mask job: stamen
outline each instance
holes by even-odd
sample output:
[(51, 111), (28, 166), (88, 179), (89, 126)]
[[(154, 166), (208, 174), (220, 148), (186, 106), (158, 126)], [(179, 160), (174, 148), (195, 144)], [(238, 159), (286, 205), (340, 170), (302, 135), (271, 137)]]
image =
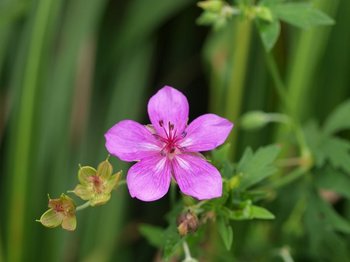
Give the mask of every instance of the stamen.
[(183, 131), (181, 135), (182, 138), (186, 137), (187, 133), (186, 131)]
[(159, 123), (160, 127), (163, 127), (164, 123), (163, 120), (160, 120)]
[(153, 134), (153, 135), (156, 139), (165, 143), (167, 142), (167, 140), (161, 136), (157, 134)]
[(170, 140), (174, 139), (173, 138), (172, 133), (173, 128), (174, 130), (174, 125), (170, 122), (168, 122), (169, 137)]

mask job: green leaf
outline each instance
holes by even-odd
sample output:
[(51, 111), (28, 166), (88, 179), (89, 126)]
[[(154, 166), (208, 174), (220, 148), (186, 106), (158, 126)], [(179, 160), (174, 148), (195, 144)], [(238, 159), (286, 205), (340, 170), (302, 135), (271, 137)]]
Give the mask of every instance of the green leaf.
[(246, 149), (246, 150), (238, 165), (237, 170), (238, 168), (238, 173), (243, 173), (240, 185), (240, 189), (245, 189), (250, 187), (258, 183), (269, 176), (276, 172), (277, 170), (273, 163), (276, 159), (280, 151), (280, 147), (276, 145), (271, 145), (269, 146), (263, 147), (257, 150), (258, 151), (254, 154), (250, 148)]
[(277, 4), (280, 4), (286, 0), (261, 0), (259, 3), (259, 5), (269, 6), (273, 6)]
[(323, 144), (321, 145), (321, 149), (325, 158), (329, 160), (333, 167), (337, 168), (341, 168), (349, 174), (350, 174), (350, 153), (349, 155), (350, 147), (350, 142), (347, 141), (339, 138), (333, 137), (329, 137), (329, 138), (325, 140)]
[(318, 172), (318, 175), (316, 180), (315, 181), (317, 185), (317, 187), (337, 192), (339, 194), (349, 199), (350, 199), (350, 177), (345, 174), (344, 173), (329, 167)]
[[(310, 247), (308, 248), (311, 253), (319, 258), (318, 260), (324, 260), (326, 257), (328, 261), (333, 261), (335, 257), (335, 255), (340, 258), (348, 257), (348, 248), (345, 243), (346, 243), (345, 239), (334, 230), (334, 228), (327, 217), (321, 209), (319, 204), (323, 205), (322, 201), (314, 192), (309, 198), (308, 196), (309, 203), (304, 216), (305, 228), (306, 234), (310, 240)], [(344, 259), (337, 259), (334, 261), (343, 261)]]
[(321, 167), (326, 164), (327, 160), (335, 168), (339, 168), (350, 174), (350, 142), (336, 137), (325, 134), (321, 131), (315, 123), (311, 123), (306, 126), (305, 131), (305, 136), (315, 158), (317, 167)]
[(264, 208), (258, 206), (252, 205), (250, 201), (247, 201), (242, 209), (235, 210), (231, 210), (227, 208), (223, 208), (222, 211), (223, 211), (223, 215), (228, 218), (234, 220), (242, 220), (263, 219), (274, 219), (275, 217), (271, 212)]
[(350, 129), (350, 100), (347, 100), (336, 108), (327, 119), (325, 123), (323, 128), (325, 133), (328, 134), (333, 134), (339, 131), (346, 129)]
[(266, 22), (258, 19), (257, 24), (260, 36), (262, 40), (265, 49), (268, 53), (273, 48), (277, 41), (280, 33), (280, 21), (276, 20), (272, 22)]
[(229, 161), (229, 155), (231, 148), (231, 147), (230, 143), (228, 143), (221, 146), (221, 147), (211, 152), (212, 156), (212, 159), (215, 164), (215, 165), (220, 166), (218, 165), (223, 165), (224, 163)]
[(271, 212), (264, 208), (257, 206), (251, 206), (251, 211), (250, 209), (251, 214), (251, 218), (260, 219), (274, 219), (275, 217)]
[(309, 198), (313, 201), (309, 204), (311, 204), (315, 207), (318, 213), (318, 215), (322, 220), (323, 226), (340, 232), (349, 234), (350, 232), (350, 225), (349, 221), (348, 221), (337, 213), (328, 202), (326, 202), (315, 194)]
[(229, 157), (229, 153), (231, 149), (231, 145), (228, 143), (219, 148), (213, 151), (212, 150), (211, 157), (214, 166), (216, 166), (220, 171), (223, 177), (228, 178), (232, 177), (233, 171), (234, 171), (234, 167), (232, 163), (230, 162)]
[(163, 258), (166, 260), (173, 256), (173, 255), (179, 246), (182, 240), (178, 233), (177, 228), (173, 223), (166, 229), (146, 224), (142, 224), (139, 228), (140, 232), (148, 241), (152, 245), (163, 250)]
[(179, 235), (177, 229), (175, 225), (170, 225), (166, 230), (164, 233), (163, 250), (163, 256), (165, 260), (169, 259), (175, 252), (179, 246), (182, 240)]
[(233, 239), (233, 232), (232, 228), (226, 220), (219, 217), (217, 221), (218, 231), (222, 239), (227, 250), (230, 250), (232, 245)]
[(314, 8), (311, 4), (307, 3), (282, 3), (284, 4), (271, 5), (270, 9), (275, 16), (285, 22), (301, 28), (309, 28), (314, 26), (323, 25), (330, 25), (334, 24), (334, 20), (320, 10)]
[(145, 224), (141, 224), (139, 228), (140, 233), (147, 239), (150, 244), (158, 248), (161, 248), (164, 244), (164, 229), (154, 226)]

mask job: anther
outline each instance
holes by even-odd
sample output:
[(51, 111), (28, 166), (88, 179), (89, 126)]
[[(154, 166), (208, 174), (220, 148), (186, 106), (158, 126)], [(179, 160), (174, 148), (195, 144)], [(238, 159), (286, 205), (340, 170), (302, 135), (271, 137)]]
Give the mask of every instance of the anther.
[(186, 137), (187, 133), (186, 131), (183, 131), (181, 135), (182, 138)]
[(163, 120), (160, 120), (159, 123), (160, 127), (163, 127), (164, 123)]

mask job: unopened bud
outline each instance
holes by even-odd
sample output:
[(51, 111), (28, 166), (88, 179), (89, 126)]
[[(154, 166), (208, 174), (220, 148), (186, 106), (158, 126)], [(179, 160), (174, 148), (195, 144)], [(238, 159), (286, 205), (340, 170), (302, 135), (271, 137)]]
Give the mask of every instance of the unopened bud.
[(216, 0), (209, 0), (205, 1), (202, 1), (198, 2), (198, 6), (200, 7), (204, 10), (211, 12), (220, 12), (223, 7), (225, 3), (224, 1)]
[(190, 233), (194, 233), (197, 229), (199, 225), (199, 221), (197, 216), (193, 212), (189, 211), (186, 212), (181, 214), (180, 215), (177, 220), (178, 230), (179, 234), (182, 236), (184, 236)]
[(267, 114), (261, 111), (252, 111), (243, 115), (240, 122), (242, 128), (245, 129), (251, 130), (254, 129), (258, 129), (263, 127), (269, 122), (269, 118)]
[(239, 175), (236, 175), (229, 179), (228, 183), (229, 189), (230, 190), (231, 190), (235, 189), (239, 187), (241, 178), (241, 174), (237, 174)]
[(271, 11), (268, 7), (262, 6), (258, 6), (256, 7), (255, 8), (255, 12), (256, 16), (263, 20), (267, 21), (268, 22), (272, 22), (273, 20), (273, 16)]

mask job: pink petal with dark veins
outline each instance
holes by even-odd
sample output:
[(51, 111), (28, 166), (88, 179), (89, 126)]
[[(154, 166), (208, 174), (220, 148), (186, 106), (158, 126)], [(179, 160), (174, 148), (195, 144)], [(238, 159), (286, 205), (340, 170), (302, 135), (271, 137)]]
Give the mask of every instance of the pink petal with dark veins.
[(174, 176), (181, 190), (184, 194), (189, 195), (199, 200), (210, 199), (214, 198), (221, 197), (222, 193), (222, 178), (218, 170), (204, 159), (200, 157), (193, 154), (179, 154), (172, 160)]

